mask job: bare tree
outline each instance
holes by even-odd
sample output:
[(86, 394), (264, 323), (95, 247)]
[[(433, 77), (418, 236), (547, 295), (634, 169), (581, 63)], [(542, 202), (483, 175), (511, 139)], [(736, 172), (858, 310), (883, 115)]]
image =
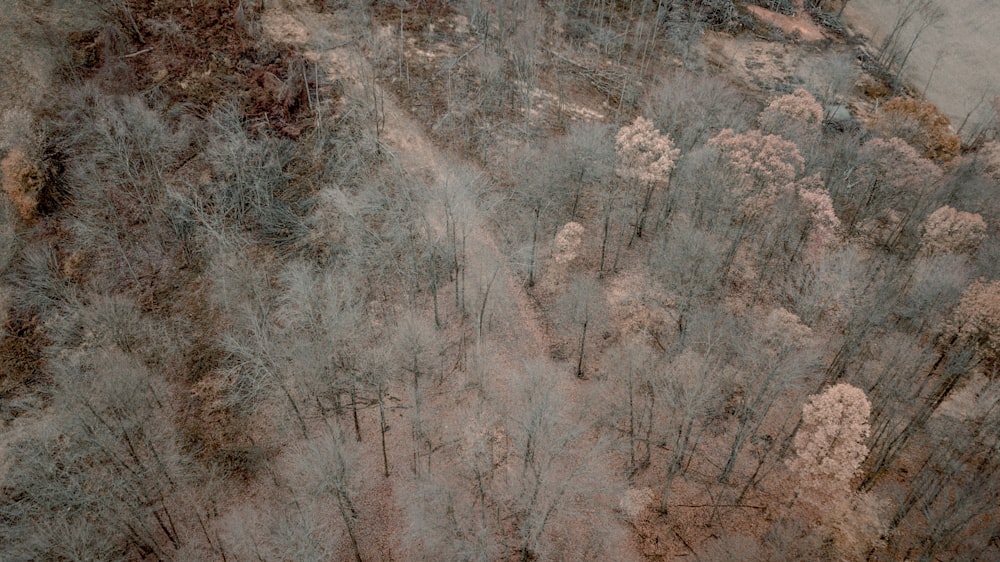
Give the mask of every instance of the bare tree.
[(670, 452), (659, 505), (661, 513), (669, 513), (671, 492), (676, 477), (683, 477), (701, 437), (707, 413), (717, 405), (719, 385), (724, 375), (718, 360), (710, 355), (687, 348), (665, 366), (656, 383), (658, 394), (662, 396), (661, 409), (664, 418), (656, 431)]
[(748, 443), (756, 440), (757, 435), (775, 402), (781, 397), (793, 396), (803, 382), (804, 374), (817, 365), (817, 358), (810, 348), (814, 346), (812, 330), (801, 323), (797, 316), (781, 308), (771, 311), (756, 328), (746, 327), (751, 335), (736, 344), (748, 346), (739, 350), (741, 376), (736, 377), (739, 399), (735, 407), (737, 423), (728, 457), (718, 478), (719, 483), (726, 483), (736, 467), (740, 454)]
[(18, 453), (4, 479), (3, 524), (0, 541), (5, 551), (19, 558), (113, 558), (121, 556), (172, 558), (183, 547), (202, 543), (202, 533), (190, 524), (192, 514), (205, 515), (203, 507), (184, 499), (199, 471), (182, 452), (167, 406), (168, 393), (164, 381), (151, 373), (139, 359), (112, 347), (68, 351), (53, 369), (57, 382), (54, 392), (58, 414), (51, 419), (52, 427), (16, 444)]
[(435, 328), (417, 314), (412, 312), (402, 316), (397, 323), (393, 337), (394, 361), (397, 370), (404, 378), (409, 379), (412, 398), (411, 416), (412, 444), (414, 448), (412, 456), (412, 470), (418, 475), (422, 473), (421, 463), (426, 462), (429, 470), (433, 448), (432, 436), (425, 431), (423, 410), (425, 389), (421, 385), (426, 385), (433, 374), (439, 370), (439, 358), (441, 351), (441, 345)]
[(700, 443), (701, 437), (713, 414), (719, 411), (725, 398), (723, 388), (733, 375), (732, 369), (714, 355), (717, 339), (715, 333), (719, 319), (710, 314), (705, 314), (691, 322), (692, 339), (697, 338), (698, 343), (679, 348), (680, 352), (667, 362), (662, 362), (655, 376), (654, 387), (657, 396), (662, 397), (657, 411), (660, 415), (654, 431), (658, 444), (669, 452), (659, 505), (660, 513), (669, 513), (671, 493), (676, 478), (685, 476)]
[(614, 147), (610, 128), (604, 124), (586, 123), (573, 124), (566, 135), (556, 147), (554, 167), (559, 171), (560, 180), (556, 194), (562, 193), (573, 194), (564, 204), (570, 221), (577, 220), (580, 210), (581, 201), (587, 188), (600, 187), (610, 180), (614, 167)]
[(913, 261), (912, 276), (905, 299), (897, 310), (900, 326), (916, 334), (938, 335), (947, 322), (951, 313), (974, 275), (972, 266), (967, 256), (946, 255), (922, 256)]
[(588, 339), (588, 331), (592, 335), (600, 330), (606, 318), (605, 311), (605, 300), (602, 289), (598, 282), (590, 277), (579, 277), (573, 280), (568, 292), (560, 300), (559, 305), (563, 319), (568, 324), (579, 330), (579, 343), (575, 346), (578, 351), (574, 354), (576, 358), (575, 375), (579, 378), (585, 378), (584, 360)]
[(690, 315), (699, 304), (714, 296), (719, 288), (718, 275), (723, 262), (724, 244), (718, 237), (691, 224), (689, 220), (680, 217), (673, 221), (669, 230), (663, 234), (650, 258), (652, 271), (665, 290), (674, 296), (677, 306), (675, 321), (680, 338), (678, 345), (683, 348), (686, 336), (686, 326)]
[(358, 529), (361, 522), (354, 501), (357, 469), (355, 465), (355, 453), (339, 427), (328, 425), (325, 435), (309, 441), (296, 460), (300, 464), (295, 467), (301, 473), (296, 481), (308, 490), (311, 499), (324, 498), (331, 499), (344, 526), (355, 562), (363, 561), (358, 539)]
[[(516, 369), (513, 387), (505, 385), (498, 395), (486, 398), (458, 432), (456, 462), (449, 463), (441, 472), (424, 480), (409, 505), (410, 534), (426, 556), (481, 560), (506, 559), (531, 560), (536, 558), (573, 559), (613, 556), (615, 542), (606, 539), (612, 523), (611, 501), (617, 490), (612, 478), (600, 469), (605, 447), (604, 439), (593, 440), (585, 434), (590, 423), (566, 404), (559, 390), (559, 376), (550, 365), (532, 362)], [(499, 416), (488, 412), (497, 408)]]
[(658, 374), (654, 368), (656, 357), (647, 347), (633, 344), (611, 349), (605, 356), (602, 380), (605, 386), (604, 395), (610, 396), (608, 411), (608, 423), (616, 433), (624, 434), (627, 440), (630, 476), (650, 464), (653, 442), (654, 415), (658, 417), (656, 410), (656, 389), (654, 385)]
[(723, 79), (701, 73), (681, 72), (665, 76), (648, 99), (646, 112), (657, 128), (674, 139), (682, 153), (686, 154), (709, 139), (717, 131), (728, 127), (741, 131), (751, 123), (753, 110), (748, 100)]
[(834, 201), (842, 210), (842, 215), (849, 236), (861, 232), (874, 244), (884, 244), (899, 236), (906, 228), (915, 226), (914, 219), (942, 178), (942, 171), (932, 162), (921, 157), (914, 148), (897, 138), (887, 140), (876, 138), (864, 143), (859, 154), (860, 161), (855, 173), (856, 180), (846, 185), (844, 191), (831, 191)]
[(475, 215), (473, 205), (478, 187), (477, 178), (471, 171), (463, 171), (458, 177), (448, 178), (442, 191), (443, 199), (442, 203), (445, 213), (445, 251), (454, 288), (455, 307), (463, 318), (467, 313), (466, 298), (466, 278), (468, 262), (467, 243), (471, 230), (477, 226), (473, 222)]
[(875, 341), (873, 357), (862, 365), (852, 377), (852, 383), (863, 389), (870, 398), (872, 404), (871, 433), (867, 445), (870, 452), (863, 467), (865, 473), (860, 487), (865, 490), (869, 489), (896, 457), (915, 427), (910, 422), (914, 416), (913, 405), (923, 400), (929, 384), (926, 379), (914, 374), (927, 372), (936, 360), (936, 355), (912, 337), (902, 333), (890, 333), (880, 337)]
[[(898, 82), (909, 58), (923, 33), (929, 28), (937, 24), (946, 14), (945, 10), (936, 2), (932, 0), (897, 0), (898, 9), (892, 29), (882, 42), (880, 50), (879, 62), (888, 70), (897, 69), (893, 81)], [(913, 33), (908, 42), (903, 37), (908, 33)]]
[[(314, 402), (324, 418), (330, 410), (339, 415), (349, 412), (353, 421), (356, 439), (362, 439), (358, 417), (359, 402), (361, 401), (362, 369), (357, 357), (369, 332), (364, 329), (366, 321), (357, 289), (351, 279), (342, 277), (329, 270), (321, 272), (309, 264), (301, 262), (292, 262), (281, 275), (284, 292), (276, 297), (276, 338), (280, 339), (281, 361), (293, 375), (297, 383), (305, 388), (305, 402)], [(348, 400), (348, 408), (342, 407), (345, 394)]]
[(808, 77), (809, 88), (826, 107), (824, 114), (825, 119), (831, 117), (830, 109), (843, 102), (856, 82), (859, 71), (857, 57), (851, 53), (831, 53), (825, 56), (816, 71)]
[(942, 556), (983, 556), (984, 551), (997, 549), (986, 537), (997, 530), (992, 520), (995, 516), (999, 490), (990, 475), (997, 465), (996, 433), (998, 406), (994, 393), (963, 404), (964, 410), (958, 418), (945, 415), (934, 421), (932, 433), (925, 436), (928, 442), (920, 449), (928, 451), (914, 466), (911, 485), (895, 491), (895, 505), (889, 516), (887, 555), (904, 554), (929, 561)]
[(296, 396), (294, 379), (287, 370), (283, 346), (274, 319), (278, 309), (277, 294), (271, 283), (271, 272), (261, 269), (245, 256), (245, 249), (225, 246), (234, 242), (223, 237), (218, 242), (223, 245), (219, 257), (214, 264), (213, 304), (219, 307), (232, 323), (231, 328), (222, 338), (222, 346), (229, 355), (224, 375), (230, 380), (230, 401), (236, 408), (251, 411), (275, 391), (280, 391), (294, 415), (299, 431), (305, 439), (309, 437), (303, 409), (300, 405), (301, 397)]

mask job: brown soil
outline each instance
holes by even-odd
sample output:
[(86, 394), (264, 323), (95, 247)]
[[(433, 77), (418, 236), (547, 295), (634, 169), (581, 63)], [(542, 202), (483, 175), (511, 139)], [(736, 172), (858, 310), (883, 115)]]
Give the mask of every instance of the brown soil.
[(44, 362), (43, 351), (49, 342), (38, 325), (37, 319), (20, 315), (10, 319), (0, 330), (3, 336), (0, 340), (0, 401), (10, 395), (19, 394), (25, 391), (23, 387), (39, 383), (44, 375)]
[[(234, 3), (218, 0), (210, 0), (195, 4), (185, 0), (168, 0), (134, 6), (132, 16), (120, 12), (119, 17), (124, 34), (109, 28), (73, 36), (75, 48), (74, 58), (84, 63), (83, 67), (95, 75), (106, 90), (125, 89), (158, 89), (172, 104), (180, 104), (188, 109), (203, 112), (223, 103), (237, 103), (255, 126), (264, 126), (288, 136), (298, 136), (311, 114), (308, 93), (323, 87), (312, 73), (306, 72), (306, 63), (282, 42), (260, 41), (260, 15), (251, 8), (252, 3)], [(336, 90), (328, 89), (320, 93), (328, 98), (336, 96)]]
[(797, 0), (797, 15), (793, 17), (775, 12), (756, 5), (747, 5), (746, 8), (760, 20), (779, 29), (786, 35), (797, 40), (806, 42), (823, 41), (829, 39), (828, 34), (813, 21), (807, 12), (803, 9), (802, 0)]

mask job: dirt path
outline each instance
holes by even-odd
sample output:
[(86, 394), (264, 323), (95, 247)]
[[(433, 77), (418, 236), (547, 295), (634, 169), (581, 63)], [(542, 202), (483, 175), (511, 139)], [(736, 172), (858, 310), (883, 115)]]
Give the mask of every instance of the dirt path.
[[(466, 282), (467, 306), (472, 322), (477, 322), (482, 295), (487, 284), (491, 284), (484, 340), (489, 350), (489, 385), (496, 402), (487, 401), (483, 406), (502, 416), (505, 406), (499, 403), (524, 393), (522, 377), (525, 362), (555, 374), (552, 391), (560, 395), (559, 409), (580, 419), (587, 419), (585, 391), (573, 376), (571, 366), (550, 360), (548, 339), (538, 311), (511, 263), (501, 249), (479, 204), (475, 179), (486, 176), (477, 165), (435, 145), (422, 128), (400, 105), (391, 92), (376, 85), (379, 98), (383, 102), (385, 128), (381, 140), (404, 174), (427, 186), (430, 191), (426, 213), (431, 226), (443, 235), (446, 223), (445, 200), (449, 201), (466, 225)], [(330, 78), (340, 78), (353, 87), (371, 83), (372, 74), (356, 43), (336, 31), (349, 29), (350, 23), (338, 22), (336, 15), (315, 13), (305, 1), (287, 1), (266, 11), (263, 22), (265, 31), (274, 39), (292, 43), (301, 49), (306, 57), (321, 64)], [(405, 529), (405, 521), (395, 520), (381, 529), (394, 535), (394, 555), (407, 554), (406, 540), (399, 534)], [(639, 559), (638, 553), (623, 544), (618, 554), (621, 560)], [(393, 511), (392, 497), (380, 499), (379, 513)], [(601, 465), (601, 470), (611, 477), (615, 469)], [(399, 492), (387, 488), (383, 494), (390, 496)], [(387, 29), (381, 39), (392, 40)], [(394, 480), (392, 486), (407, 486)]]
[[(939, 106), (951, 119), (956, 129), (960, 128), (968, 115), (972, 113), (961, 133), (965, 136), (974, 131), (978, 122), (989, 115), (989, 101), (1000, 92), (1000, 43), (997, 39), (997, 26), (1000, 22), (1000, 3), (995, 0), (934, 0), (944, 14), (923, 32), (906, 64), (904, 78), (929, 100)], [(845, 10), (845, 17), (852, 28), (870, 38), (876, 47), (892, 29), (900, 12), (900, 5), (910, 1), (864, 0), (851, 0)], [(903, 35), (904, 43), (908, 44), (912, 37), (915, 25), (911, 25)]]
[(825, 40), (827, 36), (822, 29), (815, 23), (804, 9), (802, 0), (795, 0), (795, 4), (797, 12), (797, 16), (789, 16), (772, 11), (756, 5), (747, 4), (746, 8), (762, 21), (779, 28), (786, 34), (798, 36), (798, 40), (808, 42)]
[[(505, 317), (513, 317), (518, 328), (511, 334), (517, 337), (507, 343), (517, 355), (523, 358), (537, 358), (546, 356), (545, 336), (535, 309), (489, 229), (478, 207), (474, 190), (475, 179), (485, 175), (475, 164), (441, 150), (428, 138), (423, 129), (399, 104), (391, 92), (376, 85), (384, 114), (385, 127), (382, 139), (404, 174), (427, 184), (432, 191), (427, 212), (432, 225), (443, 233), (446, 222), (444, 201), (448, 198), (453, 208), (461, 210), (468, 234), (466, 276), (469, 299), (484, 288), (473, 283), (485, 284), (494, 279), (491, 294), (508, 300), (509, 309), (502, 312)], [(286, 2), (282, 10), (278, 5), (265, 12), (264, 29), (274, 39), (292, 43), (301, 48), (307, 58), (319, 62), (330, 77), (341, 78), (357, 86), (365, 77), (369, 83), (372, 72), (352, 41), (335, 31), (344, 27), (332, 14), (316, 14), (305, 2)]]

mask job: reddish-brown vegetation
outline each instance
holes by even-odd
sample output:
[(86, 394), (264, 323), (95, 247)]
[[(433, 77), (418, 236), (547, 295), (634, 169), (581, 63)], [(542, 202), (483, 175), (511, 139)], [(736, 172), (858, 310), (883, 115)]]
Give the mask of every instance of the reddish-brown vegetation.
[(9, 198), (12, 205), (23, 221), (33, 223), (42, 213), (51, 211), (55, 203), (56, 191), (55, 184), (58, 180), (50, 165), (30, 156), (22, 147), (14, 147), (0, 162), (3, 190)]
[(950, 120), (933, 103), (908, 97), (895, 97), (881, 105), (875, 128), (890, 137), (900, 137), (918, 148), (924, 157), (946, 162), (956, 158), (961, 148), (961, 139), (953, 131)]

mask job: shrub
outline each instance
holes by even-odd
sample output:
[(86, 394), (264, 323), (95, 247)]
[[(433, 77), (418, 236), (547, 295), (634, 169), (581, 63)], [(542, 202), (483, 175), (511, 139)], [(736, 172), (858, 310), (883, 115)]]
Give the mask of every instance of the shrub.
[(37, 218), (40, 198), (46, 183), (45, 174), (21, 147), (14, 147), (0, 163), (0, 169), (3, 175), (2, 183), (4, 192), (8, 195), (14, 207), (23, 220), (30, 222)]
[(796, 7), (791, 0), (752, 0), (748, 3), (757, 5), (778, 13), (790, 16), (795, 16), (797, 13)]
[(823, 106), (807, 91), (800, 88), (790, 94), (778, 97), (772, 100), (759, 117), (759, 122), (762, 130), (767, 133), (776, 134), (783, 131), (791, 131), (797, 136), (803, 136), (818, 134), (823, 120)]
[(567, 264), (573, 261), (577, 257), (585, 229), (583, 226), (575, 222), (569, 222), (562, 227), (557, 234), (555, 240), (555, 261), (559, 264)]
[(907, 97), (895, 97), (883, 104), (874, 127), (887, 136), (899, 137), (919, 149), (924, 157), (931, 158), (942, 161), (950, 161), (958, 155), (961, 148), (961, 140), (952, 130), (950, 119), (941, 112), (939, 108), (932, 103)]

